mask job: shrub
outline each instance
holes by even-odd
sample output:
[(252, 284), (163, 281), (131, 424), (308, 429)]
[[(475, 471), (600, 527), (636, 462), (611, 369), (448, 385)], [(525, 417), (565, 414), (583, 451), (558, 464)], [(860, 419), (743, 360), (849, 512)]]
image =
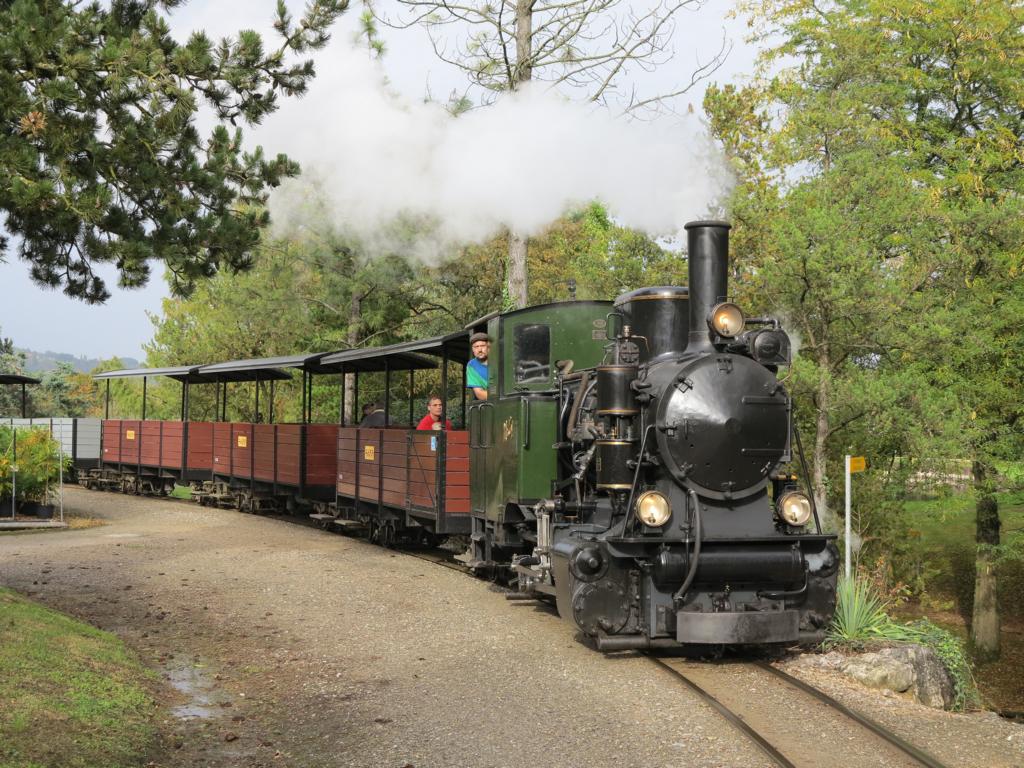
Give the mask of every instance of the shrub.
[(953, 709), (960, 711), (980, 704), (980, 698), (963, 641), (948, 631), (939, 627), (926, 619), (909, 624), (898, 624), (887, 615), (885, 602), (867, 579), (844, 579), (838, 583), (836, 613), (830, 626), (826, 646), (861, 649), (867, 644), (880, 642), (895, 643), (902, 642), (919, 644), (933, 649), (949, 672), (954, 685)]
[[(57, 485), (60, 474), (60, 452), (58, 443), (52, 438), (46, 428), (17, 429), (9, 427), (0, 427), (0, 498), (9, 498), (14, 490), (13, 469), (17, 467), (16, 492), (18, 500), (47, 501), (51, 489)], [(65, 457), (65, 472), (70, 470), (70, 457)]]

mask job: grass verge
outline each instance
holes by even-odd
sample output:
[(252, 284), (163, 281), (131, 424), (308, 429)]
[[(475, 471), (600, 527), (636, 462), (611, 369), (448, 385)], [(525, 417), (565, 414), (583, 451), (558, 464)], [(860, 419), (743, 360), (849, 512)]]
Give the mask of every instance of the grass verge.
[(168, 495), (172, 498), (183, 499), (190, 499), (192, 494), (190, 486), (175, 485), (174, 490)]
[(60, 766), (64, 768), (117, 768), (140, 765), (155, 736), (153, 721), (157, 706), (147, 689), (152, 677), (115, 636), (37, 604), (0, 587), (0, 768), (35, 768), (39, 766)]

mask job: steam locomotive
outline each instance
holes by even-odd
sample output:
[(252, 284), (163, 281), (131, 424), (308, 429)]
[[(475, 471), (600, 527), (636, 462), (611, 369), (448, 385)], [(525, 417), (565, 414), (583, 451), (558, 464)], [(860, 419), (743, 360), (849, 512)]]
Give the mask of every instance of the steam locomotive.
[[(728, 230), (726, 222), (705, 221), (688, 224), (689, 287), (647, 287), (608, 301), (568, 301), (493, 314), (445, 336), (374, 348), (172, 368), (106, 372), (99, 379), (123, 378), (143, 377), (143, 419), (103, 419), (101, 465), (80, 477), (85, 487), (137, 493), (165, 493), (177, 483), (192, 482), (196, 501), (246, 510), (306, 510), (325, 526), (366, 532), (378, 543), (462, 541), (467, 563), (480, 574), (499, 576), (515, 586), (511, 598), (555, 600), (559, 611), (602, 651), (688, 646), (820, 642), (834, 611), (838, 555), (833, 536), (822, 533), (811, 498), (787, 469), (794, 462), (793, 402), (776, 374), (791, 361), (790, 339), (775, 319), (747, 316), (727, 298)], [(413, 400), (415, 372), (439, 367), (445, 425), (450, 409), (449, 366), (470, 359), (469, 335), (480, 331), (492, 338), (486, 399), (467, 403), (465, 374), (461, 387), (463, 429), (418, 432)], [(254, 382), (258, 413), (260, 387), (302, 371), (303, 417), (298, 424), (228, 422), (226, 416), (227, 383)], [(340, 386), (339, 424), (311, 424), (314, 375), (355, 376), (355, 398)], [(154, 376), (167, 376), (182, 383), (180, 422), (145, 419), (145, 380)], [(357, 427), (360, 375), (384, 379), (384, 427)], [(190, 419), (191, 386), (216, 384), (218, 411), (211, 422)], [(394, 375), (408, 373), (408, 423), (391, 406)]]
[[(557, 360), (556, 391), (550, 402), (558, 469), (548, 493), (531, 505), (519, 500), (497, 511), (495, 529), (473, 539), (481, 562), (493, 558), (489, 548), (509, 549), (520, 595), (554, 595), (559, 610), (603, 651), (696, 645), (819, 642), (834, 612), (838, 555), (833, 536), (822, 534), (811, 496), (797, 488), (795, 475), (780, 470), (793, 460), (793, 406), (776, 372), (790, 362), (790, 340), (776, 320), (744, 316), (739, 306), (727, 301), (728, 223), (706, 221), (688, 223), (689, 287), (644, 288), (618, 297), (611, 312), (590, 321), (604, 354), (599, 364), (581, 368), (572, 360)], [(546, 355), (520, 355), (513, 375), (522, 387), (543, 376)], [(534, 323), (524, 322), (512, 328), (518, 350), (545, 349)], [(518, 425), (513, 412), (505, 423), (510, 436)], [(503, 484), (491, 478), (490, 489)]]

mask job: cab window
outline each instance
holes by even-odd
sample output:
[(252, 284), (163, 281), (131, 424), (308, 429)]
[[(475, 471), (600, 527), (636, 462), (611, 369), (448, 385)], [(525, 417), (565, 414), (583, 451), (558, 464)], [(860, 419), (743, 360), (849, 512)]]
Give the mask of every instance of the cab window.
[(527, 384), (539, 382), (547, 382), (550, 378), (550, 327), (545, 324), (527, 324), (514, 327), (513, 335), (514, 379), (516, 384)]

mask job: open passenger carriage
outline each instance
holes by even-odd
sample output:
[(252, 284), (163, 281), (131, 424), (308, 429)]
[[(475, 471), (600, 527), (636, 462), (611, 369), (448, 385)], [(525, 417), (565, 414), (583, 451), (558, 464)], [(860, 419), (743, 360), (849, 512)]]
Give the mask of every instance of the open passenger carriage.
[[(384, 373), (384, 427), (345, 426), (338, 430), (336, 504), (332, 510), (321, 510), (316, 516), (330, 524), (366, 528), (372, 539), (388, 545), (400, 538), (429, 543), (440, 537), (470, 532), (469, 435), (465, 429), (420, 431), (415, 428), (418, 418), (411, 395), (407, 401), (408, 424), (394, 425), (393, 376), (408, 374), (408, 392), (413, 394), (415, 371), (440, 368), (440, 385), (436, 393), (442, 400), (441, 424), (451, 417), (448, 406), (451, 399), (449, 368), (453, 362), (463, 367), (458, 395), (462, 413), (453, 421), (461, 426), (466, 424), (465, 366), (470, 356), (468, 331), (461, 331), (449, 335), (377, 348), (345, 351), (324, 357), (322, 365), (335, 367), (338, 372), (354, 375), (354, 411), (358, 403), (360, 373)], [(348, 411), (342, 390), (341, 413)], [(350, 424), (359, 423), (354, 412)]]
[[(231, 507), (246, 511), (308, 511), (325, 526), (362, 529), (384, 544), (398, 540), (433, 541), (436, 537), (469, 532), (469, 441), (467, 430), (416, 431), (416, 371), (434, 370), (440, 374), (443, 420), (453, 415), (460, 426), (466, 423), (465, 365), (470, 355), (467, 330), (445, 336), (375, 348), (226, 362), (202, 366), (120, 370), (95, 375), (107, 385), (100, 465), (80, 479), (83, 486), (129, 493), (168, 494), (176, 484), (192, 485), (193, 499), (203, 504)], [(180, 420), (147, 419), (149, 380), (165, 376), (181, 384)], [(383, 375), (385, 427), (359, 427), (360, 381), (370, 374)], [(142, 378), (141, 419), (110, 419), (110, 381)], [(301, 374), (302, 414), (299, 422), (275, 423), (274, 385), (292, 378)], [(337, 422), (313, 424), (313, 382), (315, 376), (331, 376), (338, 380)], [(252, 384), (254, 421), (228, 421), (228, 384)], [(190, 419), (194, 385), (216, 386), (213, 420)], [(260, 384), (271, 388), (265, 424), (260, 405)], [(452, 365), (462, 366), (459, 384), (449, 382)], [(448, 403), (454, 399), (460, 405), (458, 414), (449, 414)], [(346, 398), (345, 377), (352, 382), (352, 398)], [(399, 402), (398, 383), (405, 387), (405, 402)]]

